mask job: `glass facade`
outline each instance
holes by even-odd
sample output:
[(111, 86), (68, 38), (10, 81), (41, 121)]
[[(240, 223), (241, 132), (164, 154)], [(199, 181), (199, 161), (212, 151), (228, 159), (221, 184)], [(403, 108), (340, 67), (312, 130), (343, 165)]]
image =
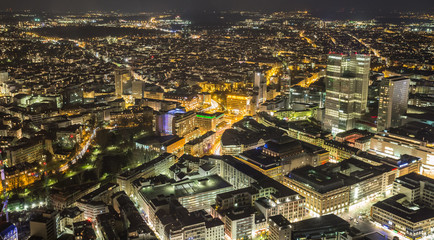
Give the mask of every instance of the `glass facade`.
[(328, 58), (326, 85), (325, 113), (324, 128), (334, 134), (355, 128), (355, 120), (361, 117), (362, 113), (366, 111), (370, 68), (370, 55), (360, 54), (341, 55), (331, 54)]

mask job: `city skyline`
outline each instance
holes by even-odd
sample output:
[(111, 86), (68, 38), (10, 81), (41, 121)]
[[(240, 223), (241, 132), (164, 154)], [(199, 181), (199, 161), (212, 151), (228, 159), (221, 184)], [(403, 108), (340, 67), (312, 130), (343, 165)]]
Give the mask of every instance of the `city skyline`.
[[(155, 1), (153, 6), (165, 11), (142, 11), (148, 1), (106, 1), (104, 8), (99, 1), (74, 2), (74, 6), (58, 1), (38, 0), (32, 3), (51, 10), (26, 10), (6, 9), (0, 12), (0, 200), (0, 238), (10, 240), (192, 240), (294, 240), (317, 239), (341, 240), (431, 240), (434, 236), (434, 50), (433, 46), (434, 14), (429, 11), (373, 11), (366, 8), (380, 8), (381, 4), (329, 1), (316, 4), (320, 11), (300, 9), (302, 5), (311, 6), (315, 1), (295, 2), (237, 2)], [(240, 7), (262, 10), (209, 10)], [(406, 6), (398, 1), (395, 8)], [(93, 7), (99, 11), (82, 11)]]
[(305, 1), (295, 0), (288, 1), (282, 0), (273, 0), (265, 2), (261, 0), (241, 0), (231, 1), (227, 0), (219, 1), (181, 0), (182, 1), (168, 0), (159, 1), (143, 0), (128, 0), (124, 1), (112, 0), (78, 0), (73, 2), (66, 0), (37, 0), (33, 1), (27, 0), (18, 0), (20, 1), (4, 2), (0, 3), (0, 9), (6, 9), (11, 8), (17, 10), (31, 9), (30, 10), (75, 11), (103, 10), (108, 11), (128, 11), (132, 12), (177, 10), (187, 12), (199, 12), (205, 10), (240, 10), (273, 11), (307, 10), (327, 13), (349, 11), (353, 12), (355, 11), (376, 12), (381, 11), (388, 12), (396, 10), (407, 11), (411, 10), (424, 11), (432, 11), (433, 7), (429, 0), (403, 1), (393, 1), (389, 0), (383, 1), (377, 1), (369, 0), (361, 2), (338, 0), (332, 0), (319, 2), (315, 0), (309, 0)]

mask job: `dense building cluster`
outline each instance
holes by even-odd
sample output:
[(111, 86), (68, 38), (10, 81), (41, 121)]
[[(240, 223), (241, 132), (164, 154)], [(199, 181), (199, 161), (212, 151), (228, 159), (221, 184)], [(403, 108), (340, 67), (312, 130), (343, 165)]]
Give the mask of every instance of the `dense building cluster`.
[(69, 15), (25, 12), (0, 12), (0, 157), (3, 207), (1, 212), (0, 239), (107, 239), (219, 240), (242, 239), (361, 239), (430, 238), (434, 233), (434, 118), (434, 54), (432, 30), (434, 26), (424, 20), (434, 20), (432, 15), (398, 13), (394, 22), (380, 17), (366, 21), (326, 21), (304, 11), (267, 13), (231, 11), (207, 14), (218, 18), (214, 24), (204, 24), (173, 13), (150, 13), (130, 14), (93, 12)]

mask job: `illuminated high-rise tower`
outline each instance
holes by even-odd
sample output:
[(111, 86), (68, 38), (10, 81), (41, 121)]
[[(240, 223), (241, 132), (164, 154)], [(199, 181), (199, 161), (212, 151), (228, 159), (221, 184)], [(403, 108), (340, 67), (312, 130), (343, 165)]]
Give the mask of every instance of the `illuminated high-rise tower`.
[(0, 72), (0, 83), (4, 83), (7, 82), (8, 78), (8, 72), (4, 71), (5, 72)]
[(384, 78), (380, 85), (379, 96), (379, 103), (377, 125), (377, 130), (380, 131), (393, 127), (399, 127), (401, 124), (402, 116), (406, 113), (408, 105), (410, 79), (405, 77), (395, 76), (396, 77)]
[(267, 89), (267, 80), (265, 76), (262, 72), (256, 72), (254, 76), (254, 79), (253, 86), (257, 94), (257, 104), (260, 104), (266, 101)]
[(362, 54), (351, 54), (345, 55), (330, 54), (328, 58), (326, 82), (326, 91), (325, 110), (324, 129), (331, 131), (334, 134), (355, 128), (355, 121), (360, 118), (367, 108), (367, 102), (369, 78), (370, 66), (370, 55)]
[(6, 83), (8, 80), (8, 72), (4, 71), (5, 72), (0, 72), (0, 94), (2, 94), (2, 95), (7, 93), (7, 90)]
[(121, 97), (119, 96), (126, 95), (131, 95), (132, 93), (132, 75), (130, 71), (128, 70), (116, 70), (114, 76), (115, 74), (115, 90), (116, 96)]

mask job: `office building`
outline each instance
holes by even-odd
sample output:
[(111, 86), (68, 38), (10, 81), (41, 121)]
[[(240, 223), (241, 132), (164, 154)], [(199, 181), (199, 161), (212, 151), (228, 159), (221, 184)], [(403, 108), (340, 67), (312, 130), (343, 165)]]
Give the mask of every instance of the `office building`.
[(395, 77), (385, 78), (382, 81), (380, 85), (379, 98), (379, 102), (377, 124), (377, 131), (383, 131), (392, 127), (397, 127), (401, 126), (402, 122), (402, 117), (406, 114), (408, 103), (410, 80), (409, 78), (396, 76)]
[(409, 202), (415, 202), (428, 207), (434, 208), (434, 180), (430, 178), (424, 176), (413, 172), (403, 176), (396, 179), (393, 186), (393, 194), (405, 194)]
[(143, 98), (144, 86), (145, 83), (143, 81), (137, 80), (133, 80), (132, 83), (132, 94), (133, 98), (137, 99), (141, 99)]
[(176, 157), (174, 155), (167, 153), (163, 153), (158, 157), (135, 168), (126, 171), (121, 173), (117, 178), (117, 184), (119, 184), (119, 189), (126, 192), (126, 194), (131, 195), (134, 190), (132, 184), (136, 179), (142, 178), (147, 178), (155, 176), (160, 174), (164, 174), (169, 175), (168, 171), (169, 167), (173, 165), (176, 161)]
[(126, 192), (121, 191), (113, 196), (113, 206), (114, 210), (118, 213), (121, 218), (125, 228), (128, 236), (132, 239), (152, 239), (152, 240), (156, 239), (155, 235), (148, 225), (144, 220), (141, 214), (135, 205), (131, 200), (125, 193)]
[(265, 145), (246, 151), (236, 157), (236, 158), (259, 171), (265, 175), (278, 181), (281, 181), (283, 175), (287, 175), (292, 170), (307, 165), (317, 166), (326, 163), (329, 158), (329, 153), (322, 148), (287, 136), (283, 136), (279, 138), (275, 138), (265, 143)]
[(196, 124), (199, 128), (201, 132), (216, 131), (217, 131), (217, 126), (223, 122), (223, 119), (224, 113), (220, 112), (217, 112), (213, 114), (200, 113), (196, 114)]
[(433, 202), (434, 196), (434, 180), (416, 173), (410, 173), (396, 179), (394, 183), (393, 190), (394, 196), (382, 201), (378, 202), (371, 207), (371, 215), (372, 219), (386, 228), (395, 231), (404, 236), (410, 239), (419, 239), (434, 233), (434, 206)]
[(157, 117), (156, 124), (157, 131), (161, 136), (177, 134), (179, 137), (183, 137), (194, 130), (197, 126), (196, 125), (196, 113), (191, 111), (187, 112), (182, 109), (173, 109), (163, 113), (158, 114)]
[(371, 138), (375, 135), (365, 130), (354, 129), (346, 131), (336, 134), (335, 139), (337, 141), (345, 144), (350, 147), (359, 149), (363, 151), (367, 151), (370, 148)]
[(71, 85), (73, 86), (69, 86), (63, 90), (62, 96), (63, 98), (63, 103), (65, 106), (82, 104), (84, 100), (84, 90), (82, 85)]
[(287, 240), (291, 239), (291, 236), (292, 228), (291, 224), (286, 218), (281, 215), (276, 215), (269, 218), (269, 239), (272, 240)]
[(184, 148), (184, 152), (187, 154), (198, 157), (202, 157), (207, 154), (211, 153), (213, 149), (215, 143), (216, 137), (216, 133), (212, 131), (209, 131), (203, 135), (185, 144)]
[(231, 129), (227, 129), (222, 135), (221, 140), (222, 151), (222, 155), (233, 155), (241, 153), (245, 151), (259, 147), (265, 144), (265, 142), (274, 138), (281, 136), (285, 133), (283, 130), (272, 127), (268, 127), (255, 121), (252, 117), (244, 117), (242, 120), (233, 124)]
[(107, 213), (108, 211), (108, 207), (104, 202), (100, 201), (94, 201), (86, 202), (80, 200), (76, 202), (76, 206), (84, 213), (84, 218), (89, 221), (95, 221), (97, 216), (100, 214)]
[(217, 175), (211, 175), (209, 176), (182, 180), (178, 182), (161, 184), (149, 184), (145, 185), (141, 184), (137, 184), (134, 191), (137, 192), (138, 203), (143, 209), (145, 214), (152, 223), (155, 219), (155, 214), (160, 208), (166, 205), (169, 199), (175, 199), (190, 212), (201, 210), (209, 209), (214, 202), (217, 194), (227, 192), (233, 190), (233, 186)]
[(262, 184), (262, 182), (258, 182), (249, 187), (235, 190), (217, 195), (216, 202), (212, 209), (212, 215), (213, 215), (222, 219), (225, 214), (225, 211), (235, 208), (254, 206), (263, 218), (268, 221), (269, 217), (279, 214), (292, 221), (300, 221), (305, 215), (306, 213), (304, 201), (306, 200), (294, 191), (288, 191), (281, 188), (277, 184), (273, 187)]
[(422, 174), (429, 177), (434, 177), (434, 127), (420, 122), (410, 122), (400, 127), (388, 129), (388, 132), (378, 132), (371, 140), (371, 150), (380, 155), (393, 158), (400, 158), (401, 155), (407, 154), (421, 159), (422, 165), (420, 172)]
[(410, 239), (419, 239), (434, 233), (434, 209), (420, 205), (410, 201), (405, 194), (400, 193), (387, 199), (374, 204), (371, 209), (371, 216), (373, 220), (388, 229), (393, 230), (401, 234)]
[[(223, 240), (225, 235), (224, 232), (224, 225), (222, 221), (218, 219), (213, 218), (203, 210), (193, 212), (189, 212), (181, 208), (175, 214), (171, 213), (172, 215), (176, 215), (177, 220), (165, 225), (168, 226), (168, 230), (166, 230), (163, 239), (196, 239), (219, 240)], [(163, 216), (167, 218), (167, 215), (161, 215)]]
[(8, 72), (4, 71), (5, 72), (0, 72), (0, 94), (3, 95), (7, 94), (8, 93), (6, 83), (8, 80)]
[(149, 107), (153, 109), (155, 111), (163, 111), (163, 112), (171, 110), (176, 108), (178, 103), (173, 101), (169, 101), (157, 99), (145, 98), (140, 101), (140, 106), (145, 107)]
[(151, 135), (146, 137), (136, 140), (136, 147), (145, 149), (146, 150), (153, 150), (160, 154), (165, 153), (170, 153), (176, 155), (178, 158), (184, 154), (184, 147), (186, 139), (184, 137), (180, 137), (176, 135), (158, 136)]
[(181, 103), (179, 104), (187, 110), (185, 111), (191, 111), (197, 109), (200, 105), (201, 101), (199, 101), (199, 97), (198, 95), (193, 93), (177, 92), (165, 92), (164, 95), (164, 99), (170, 101), (175, 101), (179, 103)]
[(250, 103), (253, 97), (241, 94), (229, 94), (231, 95), (227, 95), (227, 102), (226, 106), (228, 111), (233, 114), (237, 114), (244, 115), (249, 114), (251, 109)]
[(37, 162), (41, 162), (45, 145), (45, 140), (39, 137), (36, 137), (31, 139), (23, 138), (16, 142), (13, 146), (9, 147), (6, 151), (6, 157), (8, 161), (9, 167), (20, 163), (26, 162), (30, 163)]
[(80, 221), (82, 222), (77, 222), (73, 223), (74, 233), (74, 239), (77, 240), (96, 240), (97, 238), (96, 234), (90, 221)]
[(369, 78), (370, 66), (370, 55), (360, 54), (351, 54), (346, 55), (330, 54), (328, 57), (326, 83), (325, 118), (323, 127), (334, 134), (355, 128), (355, 121), (360, 118), (367, 108), (367, 102)]
[(8, 72), (6, 71), (2, 71), (4, 72), (0, 72), (0, 84), (2, 84), (8, 81)]
[(394, 179), (397, 173), (397, 168), (384, 164), (371, 164), (354, 158), (350, 158), (337, 164), (330, 163), (316, 167), (308, 166), (300, 168), (294, 170), (283, 180), (286, 186), (297, 192), (302, 196), (306, 198), (306, 206), (313, 215), (320, 216), (332, 213), (337, 214), (348, 212), (351, 206), (360, 202), (371, 199), (377, 196), (385, 196), (391, 193)]
[(73, 233), (73, 223), (85, 220), (83, 212), (77, 207), (70, 207), (72, 208), (67, 208), (63, 210), (59, 213), (59, 218), (58, 233), (62, 234), (63, 233)]
[(254, 224), (255, 214), (256, 210), (251, 207), (246, 207), (244, 208), (240, 208), (232, 209), (226, 213), (224, 218), (225, 228), (225, 234), (231, 239), (248, 239), (252, 236), (254, 228)]
[(56, 211), (47, 211), (37, 216), (30, 220), (30, 236), (40, 237), (44, 239), (45, 240), (57, 240), (57, 225), (59, 216), (58, 215)]
[(132, 93), (132, 78), (133, 78), (131, 73), (130, 70), (117, 70), (114, 72), (115, 78), (115, 93), (117, 97), (121, 97), (123, 95), (131, 95)]
[(205, 211), (201, 210), (190, 212), (185, 208), (176, 200), (171, 200), (164, 202), (160, 202), (160, 208), (156, 213), (155, 217), (152, 221), (155, 231), (159, 237), (159, 239), (165, 240), (176, 239), (196, 239), (219, 240), (223, 240), (225, 235), (224, 232), (224, 224), (220, 219), (214, 218)]
[(13, 224), (9, 222), (1, 222), (0, 225), (0, 239), (3, 240), (18, 240), (18, 232), (17, 227)]
[(56, 210), (62, 210), (68, 207), (73, 204), (79, 199), (89, 193), (99, 188), (100, 184), (98, 183), (86, 183), (84, 184), (71, 186), (60, 188), (56, 188), (50, 189), (50, 194), (48, 200), (48, 204)]
[(254, 75), (253, 85), (255, 94), (256, 106), (256, 107), (260, 104), (264, 103), (267, 99), (267, 80), (265, 76), (262, 72), (256, 72)]
[(247, 164), (234, 157), (230, 156), (217, 157), (213, 156), (208, 159), (216, 162), (218, 174), (227, 181), (233, 185), (236, 190), (225, 194), (219, 195), (216, 200), (216, 207), (217, 211), (242, 206), (254, 206), (263, 214), (266, 220), (270, 216), (280, 214), (292, 221), (296, 221), (301, 219), (306, 215), (305, 206), (305, 198), (301, 195), (285, 186), (279, 182), (269, 177)]
[(299, 222), (292, 223), (292, 230), (290, 239), (296, 240), (311, 239), (321, 239), (336, 240), (345, 239), (350, 231), (350, 223), (339, 217), (333, 214), (323, 216), (314, 218), (307, 219)]

